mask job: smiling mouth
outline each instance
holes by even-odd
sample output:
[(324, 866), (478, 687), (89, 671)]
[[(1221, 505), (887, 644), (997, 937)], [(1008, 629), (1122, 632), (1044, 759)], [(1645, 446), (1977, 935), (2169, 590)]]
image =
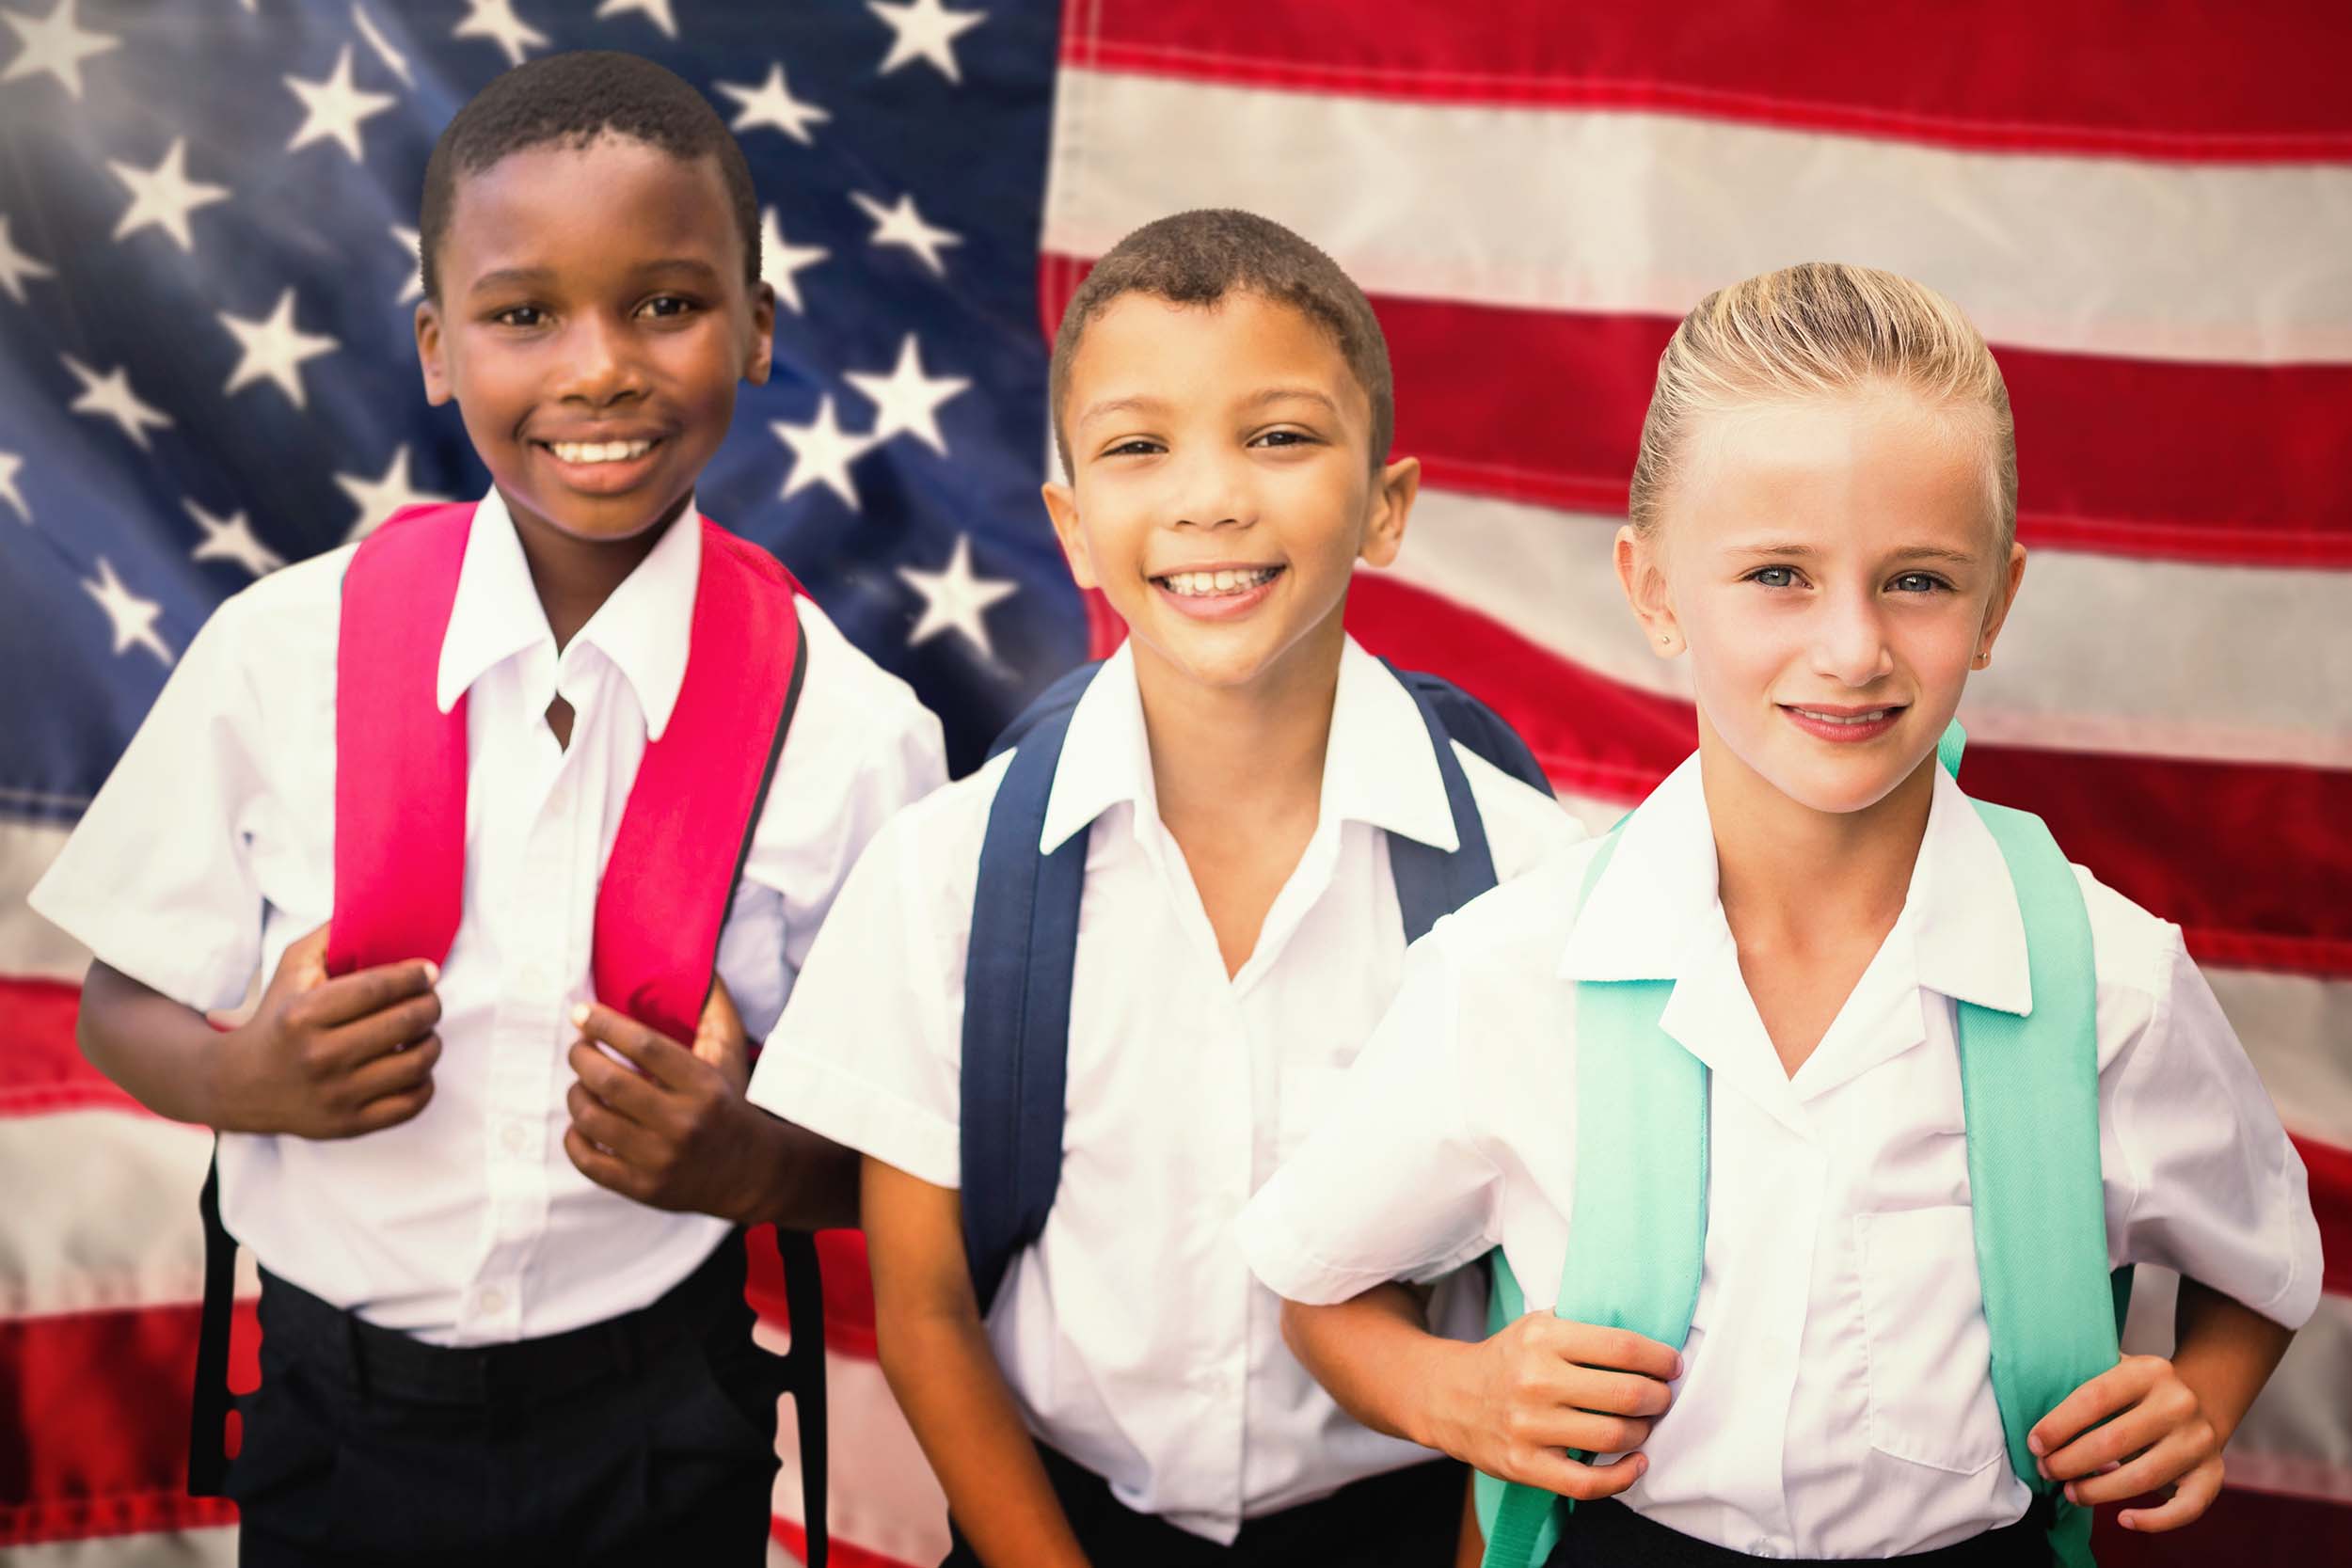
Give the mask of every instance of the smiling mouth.
[(1903, 704), (1849, 712), (1835, 712), (1794, 705), (1781, 705), (1791, 713), (1820, 723), (1842, 726), (1860, 727), (1882, 722), (1903, 711)]
[(564, 463), (577, 466), (591, 466), (632, 461), (644, 456), (659, 444), (659, 437), (597, 442), (543, 441), (536, 443)]
[(1178, 572), (1153, 577), (1150, 580), (1180, 597), (1209, 598), (1237, 596), (1250, 593), (1274, 580), (1285, 568), (1278, 565), (1264, 567)]

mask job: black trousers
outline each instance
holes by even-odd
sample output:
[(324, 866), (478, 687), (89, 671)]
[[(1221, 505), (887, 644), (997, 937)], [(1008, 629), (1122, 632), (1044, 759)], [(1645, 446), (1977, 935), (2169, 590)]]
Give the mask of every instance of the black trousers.
[(765, 1563), (776, 1469), (775, 1421), (785, 1363), (753, 1344), (742, 1243), (730, 1237), (696, 1273), (647, 1308), (569, 1333), (508, 1345), (446, 1350), (369, 1324), (265, 1273), (260, 1304), (262, 1383), (239, 1402), (243, 1439), (227, 1481), (242, 1515), (241, 1563), (261, 1567), (352, 1568), (429, 1563), (440, 1568), (665, 1563), (755, 1568)]
[[(1578, 1506), (1545, 1568), (1755, 1568), (1758, 1558), (1683, 1534), (1644, 1518), (1615, 1498)], [(1913, 1568), (2049, 1568), (2053, 1558), (2046, 1540), (2050, 1514), (2047, 1502), (2038, 1501), (2023, 1520), (1935, 1550), (1880, 1560)], [(1831, 1560), (1782, 1560), (1801, 1564), (1829, 1562)], [(1834, 1560), (1848, 1565), (1857, 1560)]]
[[(1118, 1502), (1104, 1480), (1041, 1443), (1038, 1449), (1057, 1498), (1089, 1560), (1100, 1568), (1292, 1568), (1300, 1564), (1414, 1568), (1448, 1568), (1454, 1559), (1468, 1481), (1464, 1466), (1442, 1459), (1359, 1481), (1323, 1499), (1245, 1522), (1233, 1544), (1222, 1546)], [(981, 1568), (981, 1560), (951, 1519), (952, 1550), (940, 1568)]]

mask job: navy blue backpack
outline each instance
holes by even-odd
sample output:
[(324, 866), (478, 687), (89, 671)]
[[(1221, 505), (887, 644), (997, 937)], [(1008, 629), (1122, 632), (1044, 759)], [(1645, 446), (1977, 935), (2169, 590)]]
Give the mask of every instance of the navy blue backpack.
[[(991, 810), (980, 860), (967, 955), (962, 1033), (961, 1169), (962, 1228), (979, 1310), (986, 1314), (1015, 1255), (1039, 1238), (1057, 1189), (1062, 1155), (1067, 1046), (1075, 945), (1089, 833), (1074, 833), (1050, 856), (1039, 850), (1052, 784), (1073, 711), (1100, 665), (1089, 664), (1059, 679), (1007, 728), (990, 753), (1014, 752)], [(1439, 677), (1391, 668), (1420, 708), (1441, 774), (1460, 847), (1451, 854), (1397, 834), (1389, 835), (1391, 863), (1407, 942), (1419, 939), (1442, 916), (1496, 885), (1488, 841), (1453, 741), (1549, 797), (1549, 785), (1524, 741), (1491, 710)]]

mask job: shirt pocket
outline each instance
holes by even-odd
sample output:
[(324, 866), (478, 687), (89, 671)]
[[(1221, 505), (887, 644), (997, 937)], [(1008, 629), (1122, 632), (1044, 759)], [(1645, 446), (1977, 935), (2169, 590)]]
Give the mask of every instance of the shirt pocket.
[(1955, 1473), (1971, 1474), (2004, 1457), (2006, 1445), (1989, 1377), (1990, 1344), (1976, 1259), (1972, 1210), (1963, 1204), (1859, 1214), (1854, 1218), (1867, 1357), (1868, 1436), (1873, 1448), (1893, 1457)]
[(1327, 1117), (1342, 1097), (1348, 1069), (1341, 1066), (1287, 1064), (1281, 1069), (1275, 1152), (1278, 1163), (1287, 1159)]

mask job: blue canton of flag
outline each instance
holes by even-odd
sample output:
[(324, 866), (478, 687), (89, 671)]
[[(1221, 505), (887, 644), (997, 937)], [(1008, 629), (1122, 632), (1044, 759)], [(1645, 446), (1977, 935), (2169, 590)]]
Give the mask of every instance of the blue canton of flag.
[(780, 555), (847, 633), (941, 713), (960, 769), (1038, 685), (1084, 656), (1085, 620), (1037, 498), (1046, 443), (1037, 261), (1057, 16), (1044, 0), (945, 7), (937, 0), (825, 0), (789, 7), (703, 0), (0, 0), (0, 813), (70, 821), (96, 790), (190, 638), (220, 599), (278, 564), (344, 544), (410, 500), (477, 498), (488, 485), (453, 409), (425, 406), (413, 348), (417, 205), (429, 149), (456, 108), (500, 70), (556, 49), (616, 48), (654, 57), (706, 90), (745, 149), (762, 205), (764, 273), (779, 296), (774, 379), (741, 394), (733, 433), (697, 487), (704, 512)]

